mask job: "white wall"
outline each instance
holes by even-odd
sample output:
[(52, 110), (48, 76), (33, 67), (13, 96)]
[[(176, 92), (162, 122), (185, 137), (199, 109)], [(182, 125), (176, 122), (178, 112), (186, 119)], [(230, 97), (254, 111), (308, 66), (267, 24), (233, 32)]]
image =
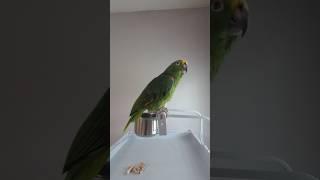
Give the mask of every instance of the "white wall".
[(115, 142), (122, 134), (122, 130), (129, 118), (129, 115), (132, 105), (143, 89), (152, 79), (164, 71), (165, 68), (173, 61), (180, 58), (187, 58), (189, 63), (188, 73), (183, 78), (172, 99), (168, 104), (168, 108), (176, 108), (190, 110), (196, 110), (209, 117), (210, 111), (210, 106), (209, 47), (210, 42), (209, 39), (209, 8), (197, 8), (193, 9), (154, 11), (129, 13), (117, 13), (111, 15), (111, 86), (111, 143)]

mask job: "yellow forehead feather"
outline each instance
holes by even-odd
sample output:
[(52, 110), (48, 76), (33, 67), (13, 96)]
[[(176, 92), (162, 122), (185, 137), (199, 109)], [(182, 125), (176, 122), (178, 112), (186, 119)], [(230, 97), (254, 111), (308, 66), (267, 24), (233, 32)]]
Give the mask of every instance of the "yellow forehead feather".
[(180, 59), (180, 62), (181, 60), (183, 64), (188, 64), (187, 60), (185, 59)]

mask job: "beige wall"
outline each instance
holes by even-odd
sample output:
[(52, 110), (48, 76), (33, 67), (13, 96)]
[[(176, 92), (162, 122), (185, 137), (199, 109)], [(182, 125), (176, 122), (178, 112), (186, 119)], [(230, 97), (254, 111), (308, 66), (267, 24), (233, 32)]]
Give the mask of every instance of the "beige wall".
[(131, 13), (119, 13), (111, 15), (111, 85), (111, 143), (114, 143), (122, 134), (122, 130), (128, 118), (132, 105), (145, 86), (155, 77), (161, 73), (170, 63), (179, 58), (187, 58), (189, 62), (189, 67), (188, 72), (183, 78), (172, 99), (168, 104), (168, 108), (176, 108), (190, 110), (196, 110), (204, 115), (209, 117), (210, 111), (210, 99), (209, 54), (209, 8), (192, 9), (141, 12)]

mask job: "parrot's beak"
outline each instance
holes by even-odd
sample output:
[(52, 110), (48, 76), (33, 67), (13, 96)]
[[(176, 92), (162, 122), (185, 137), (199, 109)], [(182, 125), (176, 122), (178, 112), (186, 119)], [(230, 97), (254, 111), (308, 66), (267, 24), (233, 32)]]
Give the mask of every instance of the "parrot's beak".
[(248, 26), (248, 10), (247, 8), (243, 6), (239, 6), (235, 11), (230, 21), (231, 28), (233, 33), (235, 36), (239, 36), (244, 37), (245, 33), (246, 34)]
[(183, 68), (183, 70), (187, 73), (188, 68), (188, 64), (187, 61), (184, 61)]

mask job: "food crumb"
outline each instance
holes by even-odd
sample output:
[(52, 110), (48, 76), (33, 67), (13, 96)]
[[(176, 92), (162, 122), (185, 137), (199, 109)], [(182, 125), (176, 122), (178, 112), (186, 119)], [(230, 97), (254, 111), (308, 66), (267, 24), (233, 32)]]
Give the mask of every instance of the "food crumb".
[(126, 173), (127, 174), (132, 174), (139, 175), (143, 172), (145, 168), (144, 169), (145, 164), (142, 162), (139, 163), (134, 165), (132, 165), (128, 166)]

